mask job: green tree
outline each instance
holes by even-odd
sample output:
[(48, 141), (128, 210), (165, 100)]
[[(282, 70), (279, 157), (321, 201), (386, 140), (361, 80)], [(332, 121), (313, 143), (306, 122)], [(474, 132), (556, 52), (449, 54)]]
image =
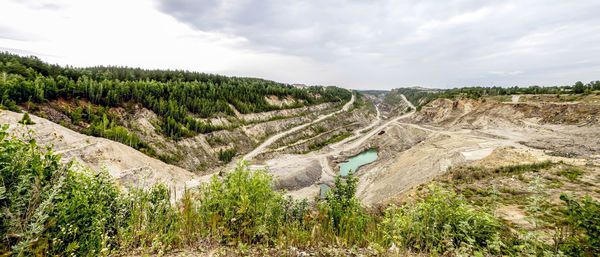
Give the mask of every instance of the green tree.
[(22, 124), (27, 125), (31, 125), (35, 124), (31, 119), (28, 113), (26, 112), (25, 112), (22, 118), (19, 122)]

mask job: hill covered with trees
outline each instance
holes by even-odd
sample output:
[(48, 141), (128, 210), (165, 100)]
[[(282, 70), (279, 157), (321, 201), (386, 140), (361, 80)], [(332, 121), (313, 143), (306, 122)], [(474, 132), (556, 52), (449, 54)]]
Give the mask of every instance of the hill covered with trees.
[[(231, 130), (258, 120), (248, 121), (237, 116), (241, 115), (313, 106), (325, 103), (340, 105), (348, 101), (352, 93), (348, 90), (332, 86), (326, 87), (321, 86), (299, 87), (262, 79), (233, 77), (195, 72), (175, 70), (148, 70), (135, 68), (103, 66), (86, 68), (63, 67), (46, 63), (35, 57), (27, 57), (6, 53), (0, 53), (0, 107), (18, 112), (23, 109), (85, 134), (103, 137), (126, 144), (147, 154), (169, 162), (178, 162), (185, 149), (177, 149), (173, 145), (169, 153), (163, 153), (163, 142), (155, 142), (154, 147), (150, 141), (158, 135), (166, 141), (175, 141), (221, 130)], [(152, 111), (151, 129), (141, 129), (136, 116), (143, 108)], [(215, 160), (229, 161), (235, 155), (234, 146), (222, 150), (229, 156), (215, 156)], [(284, 99), (281, 104), (270, 103), (268, 99)], [(213, 123), (213, 119), (223, 119), (227, 122)], [(270, 119), (282, 119), (290, 116), (284, 116)], [(244, 141), (238, 137), (235, 141)], [(247, 146), (254, 142), (246, 142)]]
[[(59, 98), (83, 98), (95, 105), (106, 107), (124, 106), (128, 102), (138, 103), (154, 112), (162, 118), (162, 133), (175, 138), (189, 136), (195, 133), (205, 133), (223, 128), (200, 122), (195, 118), (206, 118), (221, 115), (234, 115), (234, 109), (243, 114), (298, 107), (327, 102), (340, 102), (349, 100), (351, 96), (350, 92), (342, 88), (313, 86), (306, 89), (297, 88), (290, 85), (254, 78), (240, 78), (185, 71), (145, 70), (137, 68), (109, 67), (75, 68), (47, 64), (34, 57), (24, 57), (4, 53), (0, 55), (0, 90), (2, 94), (1, 104), (6, 107), (15, 109), (14, 105), (29, 102), (38, 103)], [(103, 113), (93, 113), (86, 110), (74, 110), (81, 118), (92, 125), (90, 130), (91, 134), (99, 135), (94, 129), (102, 125)], [(265, 99), (266, 94), (281, 97), (292, 96), (296, 101), (292, 106), (278, 106), (269, 104)]]

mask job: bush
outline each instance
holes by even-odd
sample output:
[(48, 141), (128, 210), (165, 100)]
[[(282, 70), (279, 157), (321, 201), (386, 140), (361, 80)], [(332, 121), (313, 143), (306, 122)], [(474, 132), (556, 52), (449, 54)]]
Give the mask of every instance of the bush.
[(18, 122), (25, 125), (31, 125), (35, 124), (31, 119), (28, 113), (24, 113), (23, 118)]
[(0, 236), (2, 234), (0, 251), (21, 255), (65, 255), (69, 254), (84, 255), (95, 255), (115, 242), (110, 239), (118, 230), (115, 224), (119, 201), (119, 192), (106, 173), (94, 174), (73, 172), (70, 168), (72, 164), (60, 165), (60, 156), (54, 155), (50, 149), (42, 149), (32, 140), (27, 142), (10, 136), (6, 133), (7, 125), (0, 132), (0, 204)]
[(340, 174), (335, 178), (334, 187), (328, 190), (324, 198), (324, 202), (319, 205), (319, 212), (322, 216), (319, 224), (327, 235), (331, 237), (338, 237), (346, 241), (342, 243), (352, 245), (358, 243), (364, 243), (367, 237), (366, 228), (370, 221), (368, 216), (359, 200), (355, 196), (358, 179), (352, 176), (351, 172), (343, 179)]
[(409, 249), (428, 252), (447, 253), (457, 250), (469, 252), (473, 254), (477, 251), (489, 252), (497, 255), (500, 251), (498, 244), (502, 224), (490, 213), (477, 209), (471, 205), (460, 195), (440, 189), (432, 186), (432, 192), (422, 200), (414, 202), (400, 208), (392, 207), (385, 212), (385, 217), (380, 227), (384, 232), (387, 245), (393, 244)]
[(159, 184), (152, 187), (146, 190), (131, 188), (129, 193), (122, 193), (120, 209), (114, 211), (119, 214), (119, 223), (120, 231), (117, 239), (122, 250), (132, 250), (138, 248), (148, 248), (151, 250), (161, 251), (180, 243), (183, 240), (179, 234), (182, 224), (177, 208), (171, 204), (171, 196), (167, 187)]
[(571, 199), (566, 195), (564, 194), (559, 197), (567, 204), (566, 214), (567, 216), (566, 222), (568, 225), (567, 233), (565, 242), (561, 246), (561, 250), (570, 256), (600, 256), (600, 202), (588, 196), (581, 200), (581, 202)]
[[(284, 232), (282, 228), (287, 224), (302, 223), (307, 203), (294, 202), (290, 199), (284, 199), (283, 194), (274, 190), (272, 176), (263, 170), (251, 171), (247, 168), (247, 163), (242, 162), (236, 168), (223, 179), (217, 176), (213, 176), (209, 184), (200, 190), (200, 195), (198, 205), (199, 217), (204, 218), (203, 222), (215, 236), (221, 236), (226, 242), (263, 243), (271, 242)], [(287, 208), (283, 205), (287, 200)]]

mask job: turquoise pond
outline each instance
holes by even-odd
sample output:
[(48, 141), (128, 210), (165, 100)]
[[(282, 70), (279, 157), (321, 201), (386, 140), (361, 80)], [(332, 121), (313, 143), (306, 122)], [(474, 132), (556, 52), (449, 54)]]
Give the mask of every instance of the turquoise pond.
[[(370, 163), (374, 161), (378, 158), (378, 154), (376, 150), (367, 150), (355, 156), (349, 158), (347, 162), (340, 163), (340, 175), (347, 176), (351, 170), (354, 172), (361, 166)], [(325, 184), (320, 184), (321, 199), (325, 196), (326, 192), (330, 190), (329, 186)]]
[(347, 162), (340, 163), (340, 175), (345, 176), (351, 171), (354, 172), (361, 166), (370, 163), (374, 161), (378, 158), (378, 154), (376, 150), (367, 150), (355, 156), (349, 158)]
[(320, 197), (323, 198), (324, 198), (326, 194), (330, 189), (330, 187), (324, 184), (321, 184), (320, 187), (320, 193), (321, 191)]

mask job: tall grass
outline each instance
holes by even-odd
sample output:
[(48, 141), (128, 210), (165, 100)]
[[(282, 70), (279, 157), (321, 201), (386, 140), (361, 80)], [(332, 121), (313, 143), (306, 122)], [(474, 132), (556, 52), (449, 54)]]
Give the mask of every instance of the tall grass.
[(499, 254), (501, 251), (499, 247), (499, 236), (503, 229), (499, 221), (490, 213), (482, 209), (477, 209), (466, 201), (463, 196), (434, 187), (433, 192), (420, 201), (412, 202), (400, 208), (392, 207), (386, 211), (384, 220), (381, 224), (381, 229), (385, 231), (385, 244), (389, 246), (392, 242), (396, 245), (416, 251), (423, 251), (439, 253), (444, 253), (457, 250), (471, 252), (475, 250), (488, 252), (492, 254)]

